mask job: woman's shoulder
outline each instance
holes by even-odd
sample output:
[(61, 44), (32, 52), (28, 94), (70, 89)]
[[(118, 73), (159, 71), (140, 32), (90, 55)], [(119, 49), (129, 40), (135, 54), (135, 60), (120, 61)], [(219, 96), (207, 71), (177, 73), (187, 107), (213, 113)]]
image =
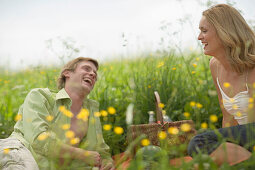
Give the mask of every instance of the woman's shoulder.
[(215, 77), (217, 70), (218, 60), (214, 57), (213, 56), (210, 60), (210, 63), (209, 63), (212, 76)]

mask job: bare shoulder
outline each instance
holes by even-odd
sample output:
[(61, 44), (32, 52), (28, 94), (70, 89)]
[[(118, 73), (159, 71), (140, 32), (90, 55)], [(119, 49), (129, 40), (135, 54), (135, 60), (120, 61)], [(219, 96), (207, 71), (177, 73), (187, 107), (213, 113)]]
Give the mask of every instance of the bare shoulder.
[(218, 60), (213, 57), (210, 59), (210, 64), (209, 62), (211, 73), (213, 78), (215, 78), (217, 69)]

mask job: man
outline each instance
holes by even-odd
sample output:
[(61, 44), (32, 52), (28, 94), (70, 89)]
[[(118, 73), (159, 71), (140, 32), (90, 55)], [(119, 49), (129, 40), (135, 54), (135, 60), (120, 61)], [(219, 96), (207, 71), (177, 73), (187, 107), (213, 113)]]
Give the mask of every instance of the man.
[(97, 79), (98, 64), (96, 60), (89, 58), (80, 57), (71, 61), (64, 66), (58, 80), (58, 88), (61, 90), (57, 93), (52, 92), (47, 88), (43, 88), (33, 89), (27, 96), (23, 104), (19, 109), (19, 113), (22, 118), (18, 121), (14, 127), (14, 131), (9, 138), (0, 140), (0, 169), (39, 169), (54, 169), (91, 169), (95, 166), (105, 170), (114, 169), (110, 154), (107, 152), (109, 148), (105, 143), (102, 135), (100, 119), (98, 116), (98, 103), (87, 98), (88, 95), (92, 90)]

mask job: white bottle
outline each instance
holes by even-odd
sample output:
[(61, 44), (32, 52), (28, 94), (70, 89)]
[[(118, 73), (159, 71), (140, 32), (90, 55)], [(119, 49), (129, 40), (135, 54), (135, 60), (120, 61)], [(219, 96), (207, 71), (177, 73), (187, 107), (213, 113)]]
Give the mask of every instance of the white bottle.
[(148, 112), (149, 116), (149, 124), (154, 123), (155, 123), (154, 113), (155, 114), (153, 111), (150, 111)]

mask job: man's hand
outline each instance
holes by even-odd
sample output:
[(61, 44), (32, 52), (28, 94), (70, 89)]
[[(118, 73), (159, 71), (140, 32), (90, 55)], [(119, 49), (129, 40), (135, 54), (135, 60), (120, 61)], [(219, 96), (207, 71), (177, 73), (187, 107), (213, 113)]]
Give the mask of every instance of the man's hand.
[(90, 165), (93, 166), (100, 167), (101, 163), (101, 157), (99, 153), (94, 151), (85, 151), (84, 149), (83, 155), (83, 159), (82, 159), (85, 163)]

